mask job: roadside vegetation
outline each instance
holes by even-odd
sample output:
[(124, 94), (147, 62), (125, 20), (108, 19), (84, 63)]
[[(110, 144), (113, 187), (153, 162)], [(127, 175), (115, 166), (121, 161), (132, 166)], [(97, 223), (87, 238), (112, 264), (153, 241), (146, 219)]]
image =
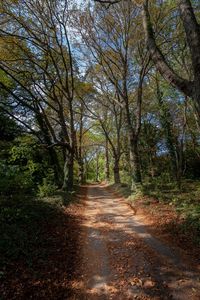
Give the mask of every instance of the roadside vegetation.
[(63, 0), (59, 1), (5, 0), (0, 3), (1, 22), (0, 27), (0, 229), (1, 233), (0, 249), (2, 260), (0, 266), (0, 277), (4, 277), (7, 268), (19, 260), (30, 266), (34, 265), (35, 257), (40, 261), (46, 260), (51, 250), (51, 236), (48, 232), (47, 228), (56, 226), (75, 193), (77, 187), (87, 182), (106, 182), (119, 188), (132, 201), (142, 200), (147, 207), (153, 200), (167, 205), (176, 211), (180, 229), (192, 235), (195, 243), (200, 244), (200, 36), (199, 28), (200, 16), (198, 1), (181, 0), (177, 1), (139, 1), (109, 0), (79, 1)]

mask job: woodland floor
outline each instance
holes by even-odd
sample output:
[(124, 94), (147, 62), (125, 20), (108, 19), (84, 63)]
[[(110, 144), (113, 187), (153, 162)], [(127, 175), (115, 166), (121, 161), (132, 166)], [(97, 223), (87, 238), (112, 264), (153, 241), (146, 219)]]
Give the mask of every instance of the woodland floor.
[(139, 210), (135, 215), (124, 199), (104, 186), (101, 185), (88, 186), (85, 211), (85, 219), (83, 223), (84, 231), (82, 242), (82, 262), (80, 272), (82, 280), (74, 281), (73, 289), (75, 294), (71, 299), (178, 299), (182, 300), (187, 299), (200, 299), (200, 266), (197, 265), (198, 259), (194, 253), (193, 259), (188, 257), (184, 250), (179, 249), (175, 243), (172, 247), (172, 241), (169, 233), (165, 243), (163, 235), (162, 242), (154, 236), (153, 231), (157, 235), (162, 233), (152, 228), (152, 221), (146, 221), (145, 211)]
[(200, 276), (199, 251), (193, 249), (190, 239), (184, 238), (184, 248), (181, 242), (182, 238), (178, 233), (175, 241), (173, 232), (170, 234), (169, 224), (174, 223), (175, 214), (164, 206), (166, 212), (162, 213), (162, 209), (158, 206), (154, 215), (147, 212), (152, 209), (151, 205), (147, 209), (138, 207), (136, 215), (128, 205), (125, 199), (104, 185), (88, 185), (81, 188), (77, 201), (65, 208), (63, 213), (58, 216), (59, 220), (56, 226), (47, 225), (43, 235), (48, 239), (49, 235), (54, 238), (44, 247), (49, 247), (47, 253), (42, 262), (36, 259), (31, 267), (24, 264), (23, 259), (10, 265), (0, 285), (1, 295), (0, 299), (85, 299), (114, 299), (118, 300), (135, 299), (170, 299), (191, 300), (200, 299)]

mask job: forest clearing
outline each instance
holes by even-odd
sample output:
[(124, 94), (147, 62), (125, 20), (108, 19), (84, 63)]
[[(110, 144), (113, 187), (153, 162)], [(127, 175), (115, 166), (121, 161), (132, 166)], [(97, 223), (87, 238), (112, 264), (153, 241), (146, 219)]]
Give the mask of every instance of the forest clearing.
[(0, 233), (0, 300), (57, 299), (122, 299), (158, 300), (173, 299), (200, 299), (200, 5), (199, 0), (4, 0), (0, 2)]

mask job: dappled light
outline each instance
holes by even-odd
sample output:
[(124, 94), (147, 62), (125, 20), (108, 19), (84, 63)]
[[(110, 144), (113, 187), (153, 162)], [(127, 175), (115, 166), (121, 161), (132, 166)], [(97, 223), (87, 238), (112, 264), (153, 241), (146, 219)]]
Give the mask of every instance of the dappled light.
[(199, 270), (187, 265), (180, 253), (159, 241), (148, 233), (148, 227), (136, 220), (125, 201), (119, 202), (120, 196), (116, 197), (104, 187), (100, 186), (88, 186), (87, 210), (86, 217), (83, 225), (86, 236), (86, 240), (83, 241), (83, 255), (82, 270), (83, 278), (82, 287), (77, 289), (79, 297), (85, 299), (116, 299), (136, 299), (133, 297), (138, 297), (138, 299), (154, 299), (155, 296), (159, 299), (188, 299), (188, 297), (198, 297), (199, 284), (198, 279)]
[(159, 0), (1, 0), (0, 5), (0, 231), (0, 300), (114, 299), (119, 300), (169, 300), (200, 300), (200, 123), (200, 10), (199, 1), (185, 0), (173, 1)]

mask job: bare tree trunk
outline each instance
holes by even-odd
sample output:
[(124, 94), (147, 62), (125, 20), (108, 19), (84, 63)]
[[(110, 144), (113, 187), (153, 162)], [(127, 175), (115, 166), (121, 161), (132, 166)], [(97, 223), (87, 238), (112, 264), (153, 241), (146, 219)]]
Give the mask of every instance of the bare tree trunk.
[(99, 156), (97, 152), (96, 159), (96, 182), (99, 182)]
[(73, 189), (74, 181), (74, 156), (71, 152), (69, 159), (68, 168), (68, 180), (67, 185), (68, 183), (68, 189), (71, 190)]
[(180, 12), (181, 17), (185, 31), (188, 47), (189, 47), (191, 56), (194, 75), (194, 91), (193, 91), (196, 101), (198, 108), (198, 112), (200, 112), (200, 26), (198, 23), (193, 10), (192, 5), (190, 0), (178, 0), (179, 4)]
[(105, 151), (105, 159), (106, 157), (105, 165), (105, 169), (106, 181), (109, 181), (110, 179), (110, 170), (109, 157), (108, 144), (108, 140), (106, 136)]
[(141, 173), (140, 162), (140, 158), (138, 150), (138, 139), (134, 137), (132, 133), (129, 134), (130, 152), (130, 161), (132, 172), (132, 190), (137, 190), (138, 186), (140, 186), (142, 183)]
[(124, 93), (125, 97), (124, 98), (126, 110), (127, 125), (128, 129), (128, 133), (130, 149), (130, 162), (132, 173), (132, 190), (136, 190), (140, 187), (142, 183), (141, 168), (140, 161), (140, 157), (138, 149), (138, 145), (141, 126), (141, 109), (143, 93), (143, 82), (146, 71), (149, 61), (149, 59), (142, 67), (140, 71), (140, 75), (137, 94), (137, 107), (135, 117), (135, 126), (133, 126), (130, 113), (128, 95), (126, 88), (126, 83), (124, 89)]
[(161, 93), (158, 80), (156, 80), (157, 90), (157, 96), (158, 102), (160, 109), (160, 121), (162, 126), (165, 133), (166, 143), (169, 153), (171, 160), (172, 169), (173, 173), (173, 177), (175, 177), (177, 184), (178, 188), (182, 187), (181, 186), (181, 179), (183, 171), (183, 141), (179, 142), (178, 138), (173, 132), (172, 123), (173, 121), (168, 107), (164, 104)]
[(156, 43), (154, 32), (150, 16), (149, 7), (149, 1), (145, 0), (143, 6), (143, 21), (146, 38), (147, 47), (151, 56), (151, 58), (153, 61), (156, 67), (160, 73), (170, 84), (178, 89), (186, 95), (188, 96), (192, 96), (193, 91), (192, 90), (192, 82), (187, 81), (189, 80), (184, 79), (177, 75), (174, 71), (169, 65), (166, 60)]
[(167, 62), (164, 56), (158, 46), (157, 46), (150, 15), (148, 4), (149, 4), (149, 0), (145, 0), (143, 6), (143, 19), (144, 29), (146, 37), (147, 47), (150, 53), (152, 59), (156, 67), (160, 73), (169, 83), (187, 96), (191, 97), (193, 99), (195, 108), (199, 119), (200, 119), (200, 26), (198, 23), (190, 0), (181, 0), (177, 1), (179, 6), (180, 14), (183, 24), (185, 31), (188, 46), (190, 51), (193, 69), (194, 80), (190, 81), (183, 78), (178, 75)]
[[(51, 147), (49, 147), (48, 150), (50, 158), (50, 162), (52, 167), (54, 171), (54, 179), (57, 186), (60, 187), (62, 183), (63, 173), (61, 169), (56, 151)], [(49, 146), (52, 144), (50, 134), (42, 115), (41, 115), (39, 111), (38, 114), (36, 116), (37, 121), (43, 135), (45, 141), (48, 146)]]
[(155, 175), (155, 170), (153, 160), (153, 155), (150, 151), (149, 158), (149, 160), (150, 174), (152, 178), (153, 179)]
[(79, 178), (79, 182), (82, 184), (86, 183), (85, 182), (84, 173), (84, 164), (82, 158), (78, 161), (79, 171), (79, 176), (78, 174)]
[(119, 165), (119, 158), (116, 156), (114, 156), (114, 167), (113, 165), (114, 180), (115, 184), (119, 184), (121, 182), (120, 178)]
[(180, 13), (183, 24), (185, 31), (188, 47), (189, 47), (192, 61), (193, 72), (194, 74), (193, 93), (192, 98), (193, 98), (195, 102), (195, 107), (198, 115), (199, 123), (200, 121), (200, 23), (199, 25), (195, 16), (193, 8), (190, 0), (179, 0), (179, 5)]
[(51, 164), (54, 171), (54, 178), (55, 182), (58, 187), (61, 187), (62, 185), (63, 172), (60, 166), (60, 165), (57, 154), (55, 150), (56, 149), (50, 148), (48, 150), (50, 158), (50, 164)]
[(82, 148), (83, 132), (83, 116), (84, 106), (82, 102), (81, 101), (80, 116), (80, 124), (79, 135), (78, 144), (79, 142), (77, 149), (78, 147), (78, 154), (77, 152), (78, 158), (78, 163), (79, 171), (78, 178), (79, 176), (79, 181), (82, 185), (85, 181), (84, 174), (84, 164), (82, 152)]
[(67, 162), (68, 170), (67, 187), (70, 191), (71, 190), (73, 189), (74, 181), (74, 160), (76, 156), (76, 159), (78, 155), (77, 152), (76, 133), (74, 127), (74, 114), (73, 110), (72, 101), (74, 99), (70, 99), (69, 102), (70, 123), (70, 137), (71, 151), (69, 151), (68, 164)]
[(65, 190), (69, 190), (69, 191), (73, 190), (74, 176), (74, 156), (73, 152), (68, 152), (66, 156), (66, 158), (63, 171), (64, 172), (64, 176), (62, 189)]

